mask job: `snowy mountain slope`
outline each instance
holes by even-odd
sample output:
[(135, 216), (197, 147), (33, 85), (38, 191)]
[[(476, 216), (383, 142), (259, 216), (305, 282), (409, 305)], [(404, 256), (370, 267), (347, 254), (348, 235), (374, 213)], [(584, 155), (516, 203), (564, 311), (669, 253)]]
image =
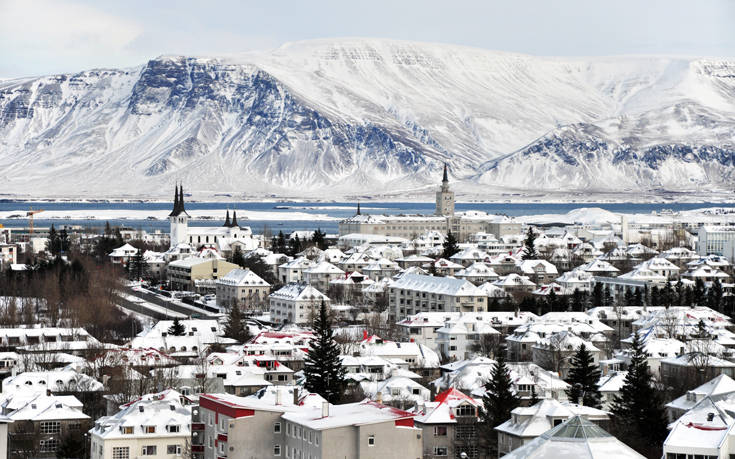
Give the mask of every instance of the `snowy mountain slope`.
[(434, 187), (443, 161), (449, 162), (458, 189), (496, 186), (514, 189), (637, 190), (705, 190), (726, 187), (733, 173), (735, 94), (735, 62), (648, 57), (572, 59), (541, 58), (453, 46), (367, 39), (340, 39), (291, 43), (273, 51), (217, 58), (161, 56), (134, 70), (103, 70), (0, 82), (0, 158), (6, 166), (0, 173), (5, 189), (20, 193), (74, 195), (115, 194), (164, 195), (174, 180), (184, 180), (190, 190), (213, 192), (243, 192), (253, 195), (293, 193), (334, 198), (334, 193), (373, 193)]

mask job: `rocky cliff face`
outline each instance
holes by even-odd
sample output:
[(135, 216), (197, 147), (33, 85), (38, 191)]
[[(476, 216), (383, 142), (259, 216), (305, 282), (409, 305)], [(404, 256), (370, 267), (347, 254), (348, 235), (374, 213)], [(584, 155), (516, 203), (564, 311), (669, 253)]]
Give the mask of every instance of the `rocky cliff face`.
[(184, 180), (191, 190), (334, 197), (344, 193), (370, 193), (422, 189), (436, 184), (443, 162), (449, 162), (457, 188), (492, 186), (520, 189), (619, 190), (698, 190), (727, 187), (733, 172), (735, 92), (735, 63), (639, 58), (554, 60), (457, 47), (376, 40), (343, 40), (299, 43), (268, 53), (249, 54), (233, 58), (160, 57), (132, 70), (101, 70), (0, 82), (0, 158), (6, 166), (0, 173), (6, 191), (39, 195), (162, 194), (174, 180)]

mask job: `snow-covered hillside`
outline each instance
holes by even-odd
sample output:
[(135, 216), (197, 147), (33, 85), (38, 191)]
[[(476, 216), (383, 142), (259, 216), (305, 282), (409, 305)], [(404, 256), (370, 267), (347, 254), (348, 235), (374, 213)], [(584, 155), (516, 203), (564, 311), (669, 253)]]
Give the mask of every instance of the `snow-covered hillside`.
[(333, 197), (346, 194), (428, 189), (436, 184), (443, 162), (449, 162), (456, 189), (478, 190), (482, 188), (611, 191), (728, 189), (735, 166), (735, 61), (637, 57), (601, 58), (542, 58), (454, 46), (367, 39), (341, 39), (291, 43), (273, 51), (216, 58), (163, 56), (131, 70), (102, 70), (0, 82), (0, 158), (5, 166), (0, 172), (5, 192), (39, 195), (165, 195), (175, 180), (182, 180), (193, 191)]

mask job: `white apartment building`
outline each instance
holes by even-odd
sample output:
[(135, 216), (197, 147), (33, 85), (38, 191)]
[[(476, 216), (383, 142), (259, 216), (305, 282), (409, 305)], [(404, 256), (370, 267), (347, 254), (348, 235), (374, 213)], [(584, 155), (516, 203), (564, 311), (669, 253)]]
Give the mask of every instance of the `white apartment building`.
[(256, 307), (265, 301), (270, 291), (270, 284), (252, 271), (248, 269), (234, 269), (215, 281), (216, 291), (217, 305), (223, 307), (229, 307), (242, 305), (246, 307)]
[(487, 295), (467, 280), (444, 277), (438, 277), (414, 274), (407, 274), (392, 282), (388, 287), (389, 295), (389, 306), (395, 315), (400, 318), (420, 312), (470, 312), (485, 311), (487, 307)]
[(318, 313), (322, 301), (329, 308), (331, 299), (315, 288), (305, 283), (289, 283), (269, 296), (271, 320), (277, 323), (285, 323), (306, 324), (311, 320), (314, 314)]
[(127, 459), (144, 456), (153, 456), (166, 459), (179, 459), (186, 451), (191, 435), (191, 407), (188, 399), (174, 390), (167, 390), (160, 393), (145, 395), (139, 399), (123, 406), (117, 414), (99, 418), (90, 432), (91, 442), (91, 459)]

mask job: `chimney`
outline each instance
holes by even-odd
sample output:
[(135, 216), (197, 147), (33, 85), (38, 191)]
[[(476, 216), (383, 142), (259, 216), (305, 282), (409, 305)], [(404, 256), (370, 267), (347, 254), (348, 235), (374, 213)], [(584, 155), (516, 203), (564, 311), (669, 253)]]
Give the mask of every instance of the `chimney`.
[(378, 391), (376, 395), (376, 399), (377, 403), (382, 404), (383, 402), (382, 392), (380, 391)]
[(293, 389), (293, 405), (295, 405), (295, 406), (299, 404), (299, 390), (297, 386), (294, 386)]
[(329, 402), (325, 401), (323, 402), (322, 403), (322, 418), (324, 418), (329, 417)]
[(275, 403), (276, 405), (280, 405), (282, 404), (281, 397), (281, 392), (280, 388), (276, 388), (275, 397)]

